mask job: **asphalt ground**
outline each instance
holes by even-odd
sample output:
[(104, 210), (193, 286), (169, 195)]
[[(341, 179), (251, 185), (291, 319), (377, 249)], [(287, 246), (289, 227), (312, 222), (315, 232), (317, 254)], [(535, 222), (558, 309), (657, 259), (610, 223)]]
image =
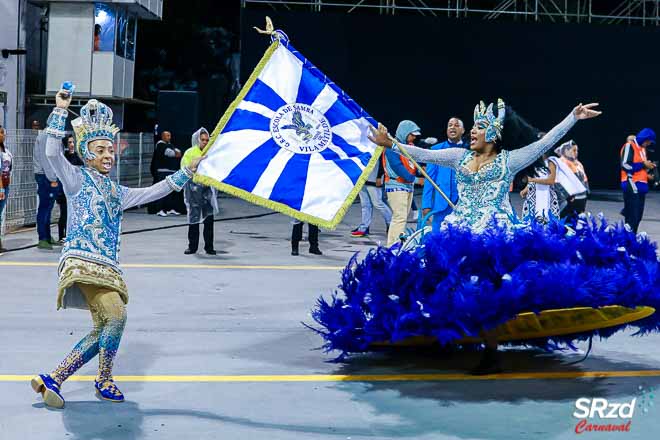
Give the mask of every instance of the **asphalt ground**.
[[(464, 373), (478, 361), (478, 353), (445, 353), (420, 349), (353, 356), (342, 363), (331, 362), (337, 354), (318, 351), (322, 339), (301, 324), (312, 322), (309, 313), (319, 295), (330, 295), (339, 283), (339, 272), (354, 252), (367, 250), (386, 239), (382, 219), (377, 217), (368, 238), (351, 238), (349, 231), (359, 222), (360, 208), (356, 203), (336, 231), (321, 231), (321, 257), (308, 254), (304, 243), (299, 257), (290, 256), (291, 219), (233, 199), (223, 199), (215, 227), (217, 256), (183, 254), (187, 243), (184, 217), (159, 218), (137, 210), (125, 213), (124, 233), (171, 226), (122, 236), (122, 258), (130, 296), (127, 325), (115, 365), (114, 375), (127, 400), (120, 405), (96, 400), (92, 381), (98, 363), (92, 361), (62, 387), (67, 406), (62, 410), (47, 409), (28, 384), (34, 374), (51, 371), (78, 340), (90, 330), (91, 320), (87, 311), (55, 309), (58, 250), (42, 251), (29, 247), (36, 242), (36, 231), (27, 230), (4, 237), (5, 248), (29, 248), (0, 255), (0, 439), (399, 439), (546, 439), (597, 438), (651, 439), (660, 436), (660, 408), (653, 404), (660, 386), (660, 336), (633, 337), (623, 332), (605, 341), (595, 341), (591, 354), (585, 361), (572, 364), (582, 358), (587, 344), (579, 344), (580, 352), (547, 352), (517, 348), (504, 351), (503, 360), (507, 374), (476, 378)], [(631, 423), (629, 432), (596, 432), (575, 434), (577, 398), (606, 398), (611, 403), (625, 403), (637, 398), (632, 419), (591, 419), (590, 423)], [(590, 210), (618, 220), (622, 203), (619, 193), (598, 193), (589, 203)], [(660, 240), (660, 193), (650, 195), (641, 229)]]

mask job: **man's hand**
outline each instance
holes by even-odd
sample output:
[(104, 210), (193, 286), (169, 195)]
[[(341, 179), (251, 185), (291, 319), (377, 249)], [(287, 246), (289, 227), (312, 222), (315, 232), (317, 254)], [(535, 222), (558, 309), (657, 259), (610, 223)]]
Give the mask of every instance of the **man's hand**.
[(0, 191), (0, 201), (5, 199), (5, 193), (4, 191)]
[(371, 132), (371, 135), (368, 135), (369, 140), (378, 145), (388, 148), (392, 147), (393, 143), (389, 136), (387, 128), (383, 125), (379, 123), (378, 130), (371, 126), (369, 128)]
[(56, 181), (52, 182), (50, 182), (50, 186), (54, 188), (57, 188), (59, 185), (60, 184)]
[(647, 160), (643, 162), (645, 169), (651, 170), (657, 167), (656, 166), (652, 161)]
[(194, 174), (197, 170), (200, 162), (204, 160), (207, 157), (205, 156), (201, 156), (201, 157), (194, 159), (193, 159), (188, 167)]
[(422, 212), (424, 217), (428, 216), (427, 215), (431, 210), (430, 208), (423, 208)]
[(182, 154), (180, 150), (179, 149), (175, 149), (175, 156), (177, 159), (182, 157)]
[(70, 104), (72, 99), (72, 95), (68, 91), (64, 89), (60, 89), (56, 96), (56, 107), (64, 109), (67, 109)]
[(375, 184), (376, 187), (382, 187), (382, 178), (377, 178)]

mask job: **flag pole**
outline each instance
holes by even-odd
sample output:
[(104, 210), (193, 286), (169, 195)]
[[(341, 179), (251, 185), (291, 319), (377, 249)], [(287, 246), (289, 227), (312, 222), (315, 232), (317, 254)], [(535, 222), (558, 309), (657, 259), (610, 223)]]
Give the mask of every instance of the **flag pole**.
[(411, 156), (403, 146), (403, 145), (390, 135), (389, 136), (391, 141), (396, 144), (398, 149), (407, 159), (411, 161), (414, 166), (418, 169), (426, 180), (429, 181), (434, 188), (445, 200), (452, 209), (455, 209), (455, 206), (445, 193), (444, 193), (434, 181), (426, 172)]

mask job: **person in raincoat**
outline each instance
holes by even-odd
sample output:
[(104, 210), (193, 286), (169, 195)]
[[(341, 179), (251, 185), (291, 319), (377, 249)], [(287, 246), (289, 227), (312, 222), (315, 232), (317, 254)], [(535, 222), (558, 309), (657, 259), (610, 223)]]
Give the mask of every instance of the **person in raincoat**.
[[(204, 249), (206, 254), (213, 255), (217, 253), (214, 249), (214, 214), (218, 212), (218, 207), (216, 191), (211, 187), (195, 183), (191, 180), (184, 186), (184, 199), (187, 207), (189, 227), (188, 228), (188, 247), (183, 253), (187, 255), (194, 254), (197, 252), (199, 244), (199, 235), (200, 223), (204, 224), (203, 236), (204, 238)], [(187, 167), (195, 159), (202, 156), (202, 153), (209, 141), (209, 133), (203, 126), (192, 135), (191, 143), (192, 147), (187, 150), (183, 156), (181, 163), (182, 168)]]

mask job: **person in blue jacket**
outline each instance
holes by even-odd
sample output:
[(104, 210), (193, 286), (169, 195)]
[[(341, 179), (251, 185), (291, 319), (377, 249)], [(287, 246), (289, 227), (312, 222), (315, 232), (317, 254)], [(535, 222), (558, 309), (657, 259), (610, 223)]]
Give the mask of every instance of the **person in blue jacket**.
[[(385, 189), (392, 214), (388, 235), (387, 246), (391, 246), (398, 242), (400, 235), (404, 232), (408, 215), (412, 204), (414, 185), (416, 177), (416, 167), (402, 155), (388, 148), (383, 156)], [(396, 132), (396, 139), (402, 144), (413, 145), (417, 137), (421, 135), (419, 126), (411, 120), (405, 120), (400, 122)]]
[[(431, 212), (432, 214), (432, 226), (433, 230), (437, 230), (446, 216), (451, 213), (452, 209), (448, 203), (429, 182), (425, 182), (423, 189), (422, 207), (424, 216)], [(427, 164), (426, 171), (428, 175), (450, 199), (455, 204), (458, 200), (458, 195), (455, 171), (450, 168), (441, 166), (434, 164)], [(463, 142), (462, 137), (465, 131), (463, 121), (456, 117), (451, 117), (447, 124), (447, 141), (435, 145), (430, 149), (435, 150), (440, 150), (448, 148), (467, 148), (467, 145)]]

